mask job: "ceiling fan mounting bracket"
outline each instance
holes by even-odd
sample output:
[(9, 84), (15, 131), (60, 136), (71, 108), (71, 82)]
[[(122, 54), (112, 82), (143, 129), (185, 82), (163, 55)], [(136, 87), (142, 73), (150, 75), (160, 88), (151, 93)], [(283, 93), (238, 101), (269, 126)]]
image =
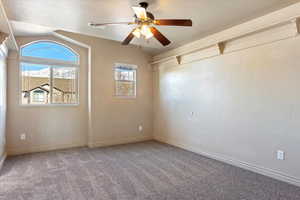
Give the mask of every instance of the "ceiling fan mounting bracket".
[(140, 2), (139, 5), (144, 8), (147, 9), (149, 5), (147, 2)]

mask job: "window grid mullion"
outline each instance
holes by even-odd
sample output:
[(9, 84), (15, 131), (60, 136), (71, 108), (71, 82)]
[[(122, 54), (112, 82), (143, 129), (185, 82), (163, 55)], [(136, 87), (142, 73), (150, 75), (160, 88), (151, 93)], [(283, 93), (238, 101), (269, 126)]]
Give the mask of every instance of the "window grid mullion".
[(54, 103), (53, 102), (53, 66), (50, 66), (50, 92), (49, 90), (50, 94), (50, 104)]

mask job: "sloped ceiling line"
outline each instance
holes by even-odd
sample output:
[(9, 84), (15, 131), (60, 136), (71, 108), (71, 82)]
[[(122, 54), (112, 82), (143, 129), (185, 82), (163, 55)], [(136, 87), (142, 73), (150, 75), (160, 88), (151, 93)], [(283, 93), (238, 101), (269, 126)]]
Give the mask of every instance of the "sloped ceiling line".
[(0, 21), (1, 21), (0, 25), (0, 29), (1, 31), (9, 36), (7, 40), (6, 39), (7, 47), (10, 49), (17, 50), (19, 49), (17, 43), (15, 39), (14, 33), (10, 23), (7, 17), (7, 15), (3, 5), (2, 0), (0, 0)]

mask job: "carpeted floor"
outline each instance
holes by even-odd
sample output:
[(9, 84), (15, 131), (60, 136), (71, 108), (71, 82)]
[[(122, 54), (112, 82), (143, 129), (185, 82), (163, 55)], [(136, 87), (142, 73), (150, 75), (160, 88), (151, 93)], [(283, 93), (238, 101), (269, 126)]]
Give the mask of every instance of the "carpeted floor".
[(0, 200), (6, 200), (203, 200), (295, 200), (300, 199), (300, 188), (260, 175), (213, 160), (200, 156), (196, 154), (163, 144), (155, 142), (142, 143), (123, 145), (112, 147), (92, 149), (80, 148), (10, 157), (6, 161), (0, 175)]

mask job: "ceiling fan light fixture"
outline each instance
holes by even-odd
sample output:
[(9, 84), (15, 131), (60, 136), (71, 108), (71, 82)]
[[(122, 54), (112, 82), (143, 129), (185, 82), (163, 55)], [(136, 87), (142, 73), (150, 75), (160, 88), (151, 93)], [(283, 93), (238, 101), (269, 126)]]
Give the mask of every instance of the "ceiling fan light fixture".
[(147, 39), (149, 39), (154, 36), (150, 29), (148, 25), (143, 25), (142, 24), (141, 29), (140, 31), (143, 36)]
[(132, 33), (135, 37), (140, 38), (141, 36), (141, 32), (139, 28), (136, 28)]

